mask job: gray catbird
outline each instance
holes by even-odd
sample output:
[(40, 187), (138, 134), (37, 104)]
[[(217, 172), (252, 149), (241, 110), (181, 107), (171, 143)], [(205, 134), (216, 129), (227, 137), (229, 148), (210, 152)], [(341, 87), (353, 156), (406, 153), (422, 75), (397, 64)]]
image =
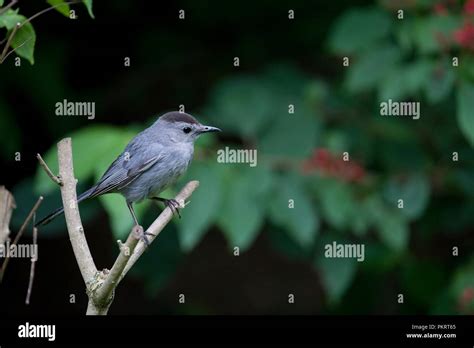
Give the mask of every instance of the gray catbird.
[[(154, 199), (162, 202), (179, 215), (179, 204), (173, 199), (165, 199), (158, 196), (163, 190), (177, 180), (187, 169), (192, 159), (194, 150), (194, 142), (202, 133), (221, 131), (217, 127), (203, 126), (191, 115), (179, 112), (170, 112), (163, 115), (152, 125), (133, 138), (128, 144), (122, 153), (109, 167), (97, 184), (78, 196), (78, 202), (104, 194), (111, 193), (119, 193), (123, 195), (135, 223), (139, 226), (133, 207), (133, 203), (148, 199)], [(64, 212), (62, 206), (38, 222), (36, 226), (45, 225)]]

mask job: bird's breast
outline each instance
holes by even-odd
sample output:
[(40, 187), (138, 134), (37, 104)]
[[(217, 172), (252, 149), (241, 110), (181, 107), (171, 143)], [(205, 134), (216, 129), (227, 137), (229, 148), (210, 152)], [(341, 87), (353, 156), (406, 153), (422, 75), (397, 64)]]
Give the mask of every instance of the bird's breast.
[(174, 151), (170, 151), (166, 158), (156, 164), (156, 170), (152, 171), (155, 174), (150, 179), (151, 183), (150, 188), (148, 193), (148, 197), (158, 196), (161, 192), (174, 183), (180, 176), (184, 174), (192, 161), (193, 151), (188, 149), (175, 149)]

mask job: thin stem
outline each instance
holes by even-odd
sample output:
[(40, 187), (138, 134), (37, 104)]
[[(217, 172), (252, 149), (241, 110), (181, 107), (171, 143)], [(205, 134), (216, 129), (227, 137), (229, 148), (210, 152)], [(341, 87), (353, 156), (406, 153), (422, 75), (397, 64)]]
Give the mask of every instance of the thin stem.
[(44, 9), (28, 18), (23, 24), (31, 21), (41, 15), (47, 12), (60, 6), (69, 5), (79, 3), (83, 1), (81, 0), (74, 0), (72, 1), (67, 1)]
[[(31, 261), (30, 273), (29, 282), (26, 299), (25, 302), (26, 305), (29, 305), (31, 296), (35, 273), (35, 267), (38, 255), (35, 253), (36, 254), (32, 256)], [(37, 237), (38, 231), (36, 227), (33, 227), (33, 247), (36, 252), (37, 250)]]
[(9, 51), (3, 58), (4, 59), (0, 61), (0, 65), (1, 64), (7, 59), (9, 55), (16, 51), (23, 46), (32, 39), (33, 39), (33, 36), (26, 40), (21, 44), (15, 48)]
[(60, 178), (56, 175), (54, 175), (50, 168), (48, 166), (43, 159), (40, 154), (37, 154), (37, 158), (41, 166), (44, 169), (46, 173), (54, 182), (60, 186), (64, 185), (63, 184)]
[(6, 56), (8, 49), (10, 46), (12, 40), (18, 29), (20, 28), (21, 24), (18, 22), (14, 27), (11, 33), (10, 34), (6, 44), (5, 44), (4, 48), (0, 57), (0, 64), (2, 64)]

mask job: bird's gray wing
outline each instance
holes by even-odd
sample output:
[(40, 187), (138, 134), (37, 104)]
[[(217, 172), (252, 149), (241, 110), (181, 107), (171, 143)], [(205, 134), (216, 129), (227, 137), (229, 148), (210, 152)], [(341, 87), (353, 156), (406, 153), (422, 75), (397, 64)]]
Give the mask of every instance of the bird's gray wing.
[(163, 158), (162, 154), (150, 156), (147, 159), (143, 154), (147, 152), (136, 153), (134, 156), (126, 157), (125, 155), (126, 151), (116, 159), (110, 166), (96, 185), (94, 190), (90, 194), (90, 198), (98, 196), (106, 193), (119, 191), (134, 181), (143, 173), (157, 163)]

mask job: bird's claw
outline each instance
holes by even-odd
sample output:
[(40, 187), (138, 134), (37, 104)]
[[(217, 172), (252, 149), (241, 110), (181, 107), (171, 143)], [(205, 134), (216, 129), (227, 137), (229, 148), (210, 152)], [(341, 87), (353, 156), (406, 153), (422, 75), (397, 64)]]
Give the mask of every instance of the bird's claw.
[(180, 218), (181, 218), (180, 211), (179, 213), (179, 208), (181, 207), (180, 203), (174, 199), (168, 199), (164, 200), (164, 202), (167, 207), (169, 207), (173, 214), (179, 215), (177, 216)]
[(170, 209), (173, 214), (174, 215), (178, 215), (179, 218), (181, 218), (180, 211), (179, 213), (179, 208), (181, 208), (181, 205), (177, 200), (173, 199), (167, 199), (159, 197), (153, 197), (150, 199), (163, 202), (165, 206), (166, 207), (170, 208)]
[(154, 234), (149, 232), (145, 232), (142, 226), (138, 225), (136, 225), (134, 230), (135, 236), (135, 237), (143, 242), (146, 246), (147, 247), (149, 246), (150, 242), (147, 237), (148, 236), (157, 236)]

